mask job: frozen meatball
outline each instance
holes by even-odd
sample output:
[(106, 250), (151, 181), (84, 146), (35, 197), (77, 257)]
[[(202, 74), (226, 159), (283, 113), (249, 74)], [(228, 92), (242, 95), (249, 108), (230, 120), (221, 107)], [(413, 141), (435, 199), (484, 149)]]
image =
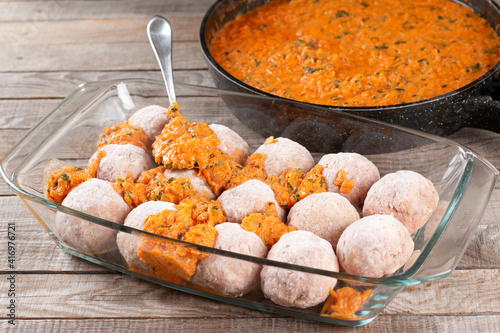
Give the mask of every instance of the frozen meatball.
[(239, 164), (243, 164), (245, 161), (249, 153), (249, 147), (246, 141), (240, 136), (235, 132), (229, 128), (223, 125), (217, 124), (210, 124), (209, 126), (216, 135), (221, 142), (216, 148), (220, 149), (221, 151), (230, 156)]
[(305, 230), (313, 233), (330, 242), (335, 250), (338, 240), (344, 229), (352, 223), (360, 218), (358, 211), (347, 199), (336, 193), (328, 192), (312, 194), (296, 203), (291, 209), (287, 218), (289, 226), (293, 226), (299, 230)]
[(299, 168), (306, 172), (310, 171), (315, 165), (313, 157), (307, 149), (298, 143), (286, 138), (279, 137), (275, 139), (269, 139), (254, 152), (267, 155), (266, 156), (264, 168), (268, 176), (279, 176), (286, 168)]
[[(156, 166), (154, 162), (144, 149), (130, 144), (110, 144), (99, 149), (105, 151), (105, 156), (100, 161), (96, 177), (97, 178), (111, 182), (115, 182), (117, 178), (125, 178), (130, 172), (135, 180), (144, 171), (154, 168)], [(91, 158), (91, 160), (95, 159), (98, 153), (97, 151)]]
[[(337, 281), (335, 278), (287, 269), (270, 266), (264, 266), (261, 272), (261, 287), (265, 297), (270, 299), (274, 303), (287, 307), (294, 307), (305, 308), (317, 305), (325, 300), (329, 294), (329, 289), (334, 287)], [(270, 250), (268, 254), (267, 259), (303, 266), (337, 272), (339, 271), (339, 263), (332, 247), (330, 243), (316, 235), (307, 231), (301, 231), (300, 230), (284, 234), (280, 239)]]
[(166, 177), (183, 178), (189, 178), (190, 181), (195, 191), (199, 194), (206, 197), (211, 200), (215, 200), (217, 198), (208, 184), (203, 177), (197, 175), (195, 170), (191, 169), (187, 169), (177, 170), (170, 169), (165, 171), (164, 174)]
[[(123, 223), (130, 209), (123, 199), (114, 189), (111, 183), (98, 179), (94, 178), (84, 182), (73, 189), (66, 197), (63, 201), (62, 205), (93, 216), (119, 224)], [(97, 224), (80, 219), (74, 216), (58, 212), (55, 219), (55, 231), (65, 243), (82, 253), (101, 253), (109, 251), (116, 247), (116, 237), (117, 231)]]
[(153, 142), (155, 141), (155, 137), (160, 134), (164, 127), (170, 120), (169, 116), (167, 114), (167, 108), (162, 107), (157, 105), (151, 105), (141, 109), (137, 111), (130, 117), (129, 122), (130, 124), (141, 127), (144, 132), (150, 141)]
[[(260, 274), (262, 266), (259, 264), (233, 258), (212, 254), (200, 262), (197, 267), (196, 274), (192, 277), (192, 282), (199, 285), (210, 288), (224, 294), (240, 294), (259, 284)], [(254, 233), (242, 229), (240, 225), (236, 223), (227, 222), (215, 226), (217, 233), (215, 248), (232, 252), (256, 257), (265, 258), (267, 254), (267, 248), (259, 237)]]
[(387, 274), (393, 273), (407, 262), (413, 252), (414, 244), (407, 229), (397, 220), (393, 217), (389, 215), (372, 215), (361, 219), (353, 223), (345, 229), (340, 238), (337, 247), (337, 254), (340, 265), (347, 273), (369, 277), (381, 277)]
[(279, 218), (284, 222), (286, 218), (286, 213), (278, 204), (274, 196), (274, 193), (270, 187), (270, 186), (259, 180), (251, 179), (238, 186), (225, 191), (218, 197), (218, 200), (221, 204), (222, 209), (228, 221), (240, 223), (243, 218), (253, 213), (259, 212), (264, 209), (266, 204), (269, 202), (275, 203)]
[[(372, 162), (362, 155), (355, 153), (338, 153), (336, 154), (328, 154), (323, 156), (318, 163), (324, 167), (323, 172), (327, 185), (327, 190), (330, 192), (338, 193), (346, 198), (360, 211), (367, 193), (371, 186), (380, 179), (380, 175), (378, 169)], [(354, 187), (347, 191), (340, 191), (340, 186), (334, 184), (335, 180), (339, 177), (339, 171), (343, 171), (346, 179), (354, 183)]]
[[(144, 223), (148, 216), (158, 214), (165, 210), (176, 210), (173, 203), (161, 201), (149, 201), (139, 205), (128, 214), (124, 222), (124, 225), (140, 230), (144, 230)], [(141, 236), (129, 234), (127, 233), (121, 232), (118, 233), (116, 242), (119, 250), (125, 260), (129, 266), (139, 268), (145, 270), (150, 270), (139, 258), (137, 254), (139, 246), (141, 242)]]
[(367, 195), (363, 209), (363, 215), (366, 216), (377, 214), (387, 214), (393, 216), (406, 226), (411, 234), (425, 224), (437, 207), (439, 200), (439, 196), (432, 182), (418, 173), (407, 170), (402, 170), (394, 173), (387, 174), (372, 186)]

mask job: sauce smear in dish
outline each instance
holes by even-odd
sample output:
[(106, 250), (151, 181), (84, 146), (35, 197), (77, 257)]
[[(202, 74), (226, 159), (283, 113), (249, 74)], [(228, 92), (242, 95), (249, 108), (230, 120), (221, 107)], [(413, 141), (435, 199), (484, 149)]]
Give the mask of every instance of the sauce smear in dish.
[(291, 99), (319, 104), (342, 106), (367, 106), (390, 105), (417, 101), (437, 96), (457, 89), (475, 80), (488, 71), (500, 59), (500, 40), (488, 23), (467, 8), (449, 0), (417, 0), (413, 1), (389, 0), (275, 0), (231, 21), (219, 31), (212, 41), (210, 52), (217, 62), (233, 76), (249, 85), (272, 94)]

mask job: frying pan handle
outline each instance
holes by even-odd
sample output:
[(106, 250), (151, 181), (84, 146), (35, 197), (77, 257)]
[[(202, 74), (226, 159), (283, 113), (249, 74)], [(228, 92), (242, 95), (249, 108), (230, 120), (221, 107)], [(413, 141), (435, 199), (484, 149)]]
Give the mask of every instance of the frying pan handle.
[(488, 98), (473, 98), (462, 102), (463, 109), (461, 110), (464, 121), (463, 124), (464, 127), (470, 127), (484, 129), (500, 133), (500, 101), (495, 100)]

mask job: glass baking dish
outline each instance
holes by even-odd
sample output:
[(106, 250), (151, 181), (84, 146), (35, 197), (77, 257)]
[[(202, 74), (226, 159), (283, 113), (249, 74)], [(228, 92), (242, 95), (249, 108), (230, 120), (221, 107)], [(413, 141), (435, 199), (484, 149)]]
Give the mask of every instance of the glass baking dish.
[[(466, 147), (450, 140), (340, 112), (323, 112), (322, 108), (313, 109), (287, 120), (266, 122), (266, 114), (274, 108), (289, 108), (291, 116), (301, 103), (275, 101), (271, 98), (251, 96), (214, 89), (178, 84), (177, 89), (191, 89), (191, 98), (178, 98), (182, 114), (191, 121), (223, 124), (238, 132), (254, 149), (263, 143), (267, 135), (290, 137), (308, 147), (317, 161), (322, 154), (332, 152), (357, 152), (366, 156), (379, 168), (381, 175), (403, 169), (409, 169), (420, 173), (432, 181), (441, 196), (438, 207), (425, 226), (412, 235), (416, 246), (410, 260), (394, 274), (380, 278), (371, 278), (304, 267), (230, 252), (163, 237), (98, 218), (46, 200), (44, 195), (45, 181), (49, 166), (55, 162), (84, 168), (97, 147), (98, 137), (104, 128), (127, 120), (132, 113), (145, 106), (153, 104), (165, 105), (167, 100), (162, 82), (142, 79), (122, 80), (82, 84), (65, 99), (2, 157), (0, 173), (9, 186), (23, 201), (50, 236), (62, 250), (89, 261), (160, 285), (217, 300), (262, 311), (347, 326), (358, 326), (368, 323), (378, 316), (403, 287), (446, 277), (453, 271), (470, 241), (486, 207), (499, 173), (489, 162)], [(78, 250), (63, 242), (54, 229), (56, 212), (78, 217), (87, 224), (127, 235), (131, 241), (159, 250), (160, 256), (153, 258), (161, 263), (162, 249), (174, 249), (176, 253), (194, 256), (201, 260), (209, 256), (225, 258), (230, 264), (254, 264), (272, 266), (337, 278), (335, 290), (347, 286), (359, 292), (370, 289), (370, 295), (354, 314), (344, 315), (324, 311), (323, 304), (304, 309), (279, 306), (264, 297), (257, 283), (238, 295), (224, 294), (199, 285), (167, 267), (153, 271), (137, 267), (129, 267), (116, 247), (103, 253), (92, 253)], [(258, 133), (249, 128), (259, 128)]]

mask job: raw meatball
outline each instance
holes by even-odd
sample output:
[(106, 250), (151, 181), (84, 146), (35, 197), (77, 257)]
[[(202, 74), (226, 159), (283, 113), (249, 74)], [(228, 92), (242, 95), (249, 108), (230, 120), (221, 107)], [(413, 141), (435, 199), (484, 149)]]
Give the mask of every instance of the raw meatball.
[(163, 107), (156, 105), (151, 105), (141, 109), (137, 111), (130, 117), (129, 122), (130, 124), (141, 127), (144, 132), (150, 141), (153, 142), (155, 141), (155, 137), (160, 134), (164, 127), (170, 120), (169, 116), (167, 114), (167, 109)]
[[(334, 278), (292, 270), (270, 266), (264, 266), (261, 272), (261, 287), (265, 297), (270, 299), (274, 303), (287, 307), (294, 307), (305, 308), (317, 305), (325, 300), (329, 294), (329, 289), (335, 287), (337, 280)], [(337, 272), (339, 271), (339, 264), (336, 256), (330, 243), (308, 231), (301, 231), (299, 230), (284, 234), (280, 239), (270, 250), (268, 254), (267, 259), (303, 266)]]
[[(139, 205), (128, 214), (124, 222), (124, 225), (140, 230), (144, 230), (144, 223), (148, 216), (158, 214), (165, 210), (176, 210), (174, 203), (159, 201), (149, 201)], [(120, 252), (129, 266), (139, 268), (145, 270), (150, 270), (138, 257), (137, 253), (141, 240), (141, 236), (129, 234), (124, 232), (118, 233), (116, 242)]]
[[(317, 164), (324, 166), (323, 175), (326, 180), (328, 192), (338, 193), (346, 198), (360, 211), (367, 193), (371, 186), (380, 179), (380, 175), (376, 166), (364, 156), (356, 153), (338, 153), (336, 154), (328, 154), (323, 156)], [(346, 179), (354, 182), (354, 186), (349, 193), (340, 192), (340, 186), (334, 185), (334, 182), (337, 178), (341, 170), (345, 171)]]
[(209, 126), (219, 139), (222, 142), (216, 147), (233, 158), (238, 164), (243, 164), (249, 154), (249, 147), (246, 141), (240, 136), (235, 132), (229, 128), (223, 125), (217, 124), (210, 124)]
[[(125, 178), (130, 171), (132, 173), (134, 180), (144, 171), (154, 168), (156, 166), (151, 158), (144, 149), (130, 144), (110, 144), (101, 148), (100, 150), (104, 150), (106, 154), (100, 161), (96, 177), (97, 178), (111, 182), (115, 182), (117, 178)], [(97, 151), (91, 158), (91, 161), (97, 157)]]
[(347, 226), (360, 218), (358, 211), (347, 199), (336, 193), (328, 192), (312, 194), (296, 203), (291, 209), (287, 217), (289, 226), (293, 226), (299, 230), (305, 230), (313, 233), (330, 242), (335, 250), (339, 237)]
[[(224, 294), (240, 294), (246, 291), (258, 284), (262, 265), (246, 261), (213, 254), (212, 254), (198, 264), (196, 272), (192, 279), (193, 283), (210, 288)], [(238, 223), (227, 222), (215, 226), (217, 233), (215, 248), (256, 257), (265, 258), (267, 254), (267, 249), (263, 242), (256, 234), (242, 229)]]
[[(93, 216), (119, 224), (123, 224), (125, 218), (130, 211), (129, 207), (118, 193), (114, 189), (111, 183), (98, 179), (94, 178), (84, 182), (73, 189), (66, 197), (63, 201), (62, 205)], [(55, 231), (66, 244), (80, 252), (88, 254), (106, 252), (112, 250), (116, 245), (115, 241), (117, 231), (97, 224), (80, 219), (74, 216), (58, 212), (55, 219)]]
[(397, 220), (393, 217), (389, 215), (372, 215), (361, 219), (348, 226), (341, 236), (337, 246), (337, 254), (339, 262), (342, 267), (347, 273), (370, 277), (381, 277), (387, 274), (393, 273), (407, 262), (413, 252), (414, 244), (407, 229)]
[(199, 194), (206, 197), (211, 200), (215, 200), (217, 198), (213, 192), (210, 187), (204, 179), (196, 174), (195, 170), (191, 169), (174, 170), (170, 169), (165, 171), (164, 174), (167, 177), (182, 178), (180, 177), (189, 178), (192, 185), (195, 191)]
[(286, 168), (299, 168), (306, 172), (310, 171), (315, 164), (312, 156), (306, 148), (296, 142), (286, 138), (279, 137), (273, 140), (272, 143), (265, 143), (258, 148), (254, 153), (265, 154), (266, 156), (264, 168), (268, 176), (279, 176)]
[(286, 218), (286, 213), (277, 203), (272, 190), (270, 186), (259, 180), (251, 179), (236, 187), (225, 191), (218, 197), (218, 200), (221, 204), (222, 209), (228, 221), (241, 223), (242, 219), (250, 214), (258, 212), (264, 209), (266, 204), (269, 202), (275, 203), (279, 218), (284, 222)]
[(387, 174), (374, 184), (368, 193), (363, 210), (363, 215), (366, 216), (377, 214), (387, 214), (393, 216), (406, 226), (411, 234), (425, 224), (437, 207), (439, 200), (439, 196), (433, 184), (425, 177), (415, 172), (407, 170), (403, 170), (393, 173)]

